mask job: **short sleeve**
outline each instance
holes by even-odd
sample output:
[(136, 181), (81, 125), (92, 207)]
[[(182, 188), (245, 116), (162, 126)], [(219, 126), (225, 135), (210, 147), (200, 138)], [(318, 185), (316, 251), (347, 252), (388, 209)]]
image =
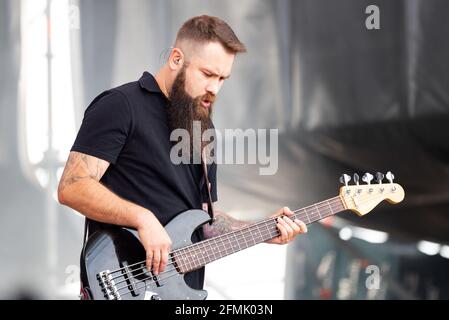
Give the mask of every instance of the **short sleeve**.
[(109, 162), (115, 164), (117, 159), (125, 144), (131, 129), (132, 118), (127, 99), (121, 92), (115, 91), (106, 91), (96, 98), (86, 109), (82, 123), (71, 151), (79, 152), (93, 156)]

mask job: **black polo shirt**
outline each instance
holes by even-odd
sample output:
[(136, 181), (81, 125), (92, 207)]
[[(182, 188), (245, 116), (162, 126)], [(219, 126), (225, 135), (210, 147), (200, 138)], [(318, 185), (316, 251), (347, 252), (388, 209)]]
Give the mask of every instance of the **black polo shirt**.
[[(153, 76), (145, 71), (139, 81), (129, 83), (104, 92), (94, 99), (85, 112), (83, 121), (74, 144), (71, 150), (91, 155), (111, 163), (100, 182), (120, 197), (151, 210), (163, 226), (181, 212), (195, 208), (200, 209), (207, 198), (202, 169), (200, 164), (173, 164), (170, 158), (170, 151), (173, 144), (170, 140), (170, 130), (168, 125), (167, 112), (168, 100), (162, 92)], [(204, 279), (204, 268), (189, 274), (185, 279), (193, 288), (202, 289)], [(217, 201), (216, 172), (216, 163), (208, 166), (208, 177), (210, 181), (212, 201)], [(101, 227), (102, 223), (90, 221), (90, 234)], [(193, 236), (194, 242), (204, 239), (201, 228)]]

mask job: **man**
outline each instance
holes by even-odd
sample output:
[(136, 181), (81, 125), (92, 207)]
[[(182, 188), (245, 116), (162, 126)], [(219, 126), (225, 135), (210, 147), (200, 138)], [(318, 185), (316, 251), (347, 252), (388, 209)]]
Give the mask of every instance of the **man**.
[[(184, 129), (191, 133), (193, 121), (200, 121), (202, 130), (213, 128), (211, 117), (213, 104), (223, 83), (230, 75), (235, 56), (246, 51), (245, 47), (226, 23), (217, 17), (199, 16), (188, 20), (179, 30), (168, 60), (155, 76), (145, 72), (140, 80), (102, 93), (87, 107), (82, 124), (72, 149), (59, 185), (58, 194), (59, 202), (80, 212), (88, 218), (90, 235), (104, 224), (110, 224), (135, 228), (146, 253), (147, 268), (159, 275), (166, 266), (172, 241), (163, 227), (176, 215), (189, 209), (204, 209), (208, 198), (201, 164), (174, 164), (170, 157), (170, 151), (174, 144), (170, 140), (170, 133), (176, 129)], [(213, 222), (196, 231), (193, 240), (198, 241), (240, 228), (248, 224), (216, 211)], [(298, 234), (307, 230), (304, 222), (288, 219), (293, 214), (286, 206), (274, 214), (285, 216), (277, 220), (281, 235), (268, 243), (286, 244)], [(188, 273), (185, 281), (193, 288), (202, 289), (204, 279), (204, 268)], [(207, 170), (210, 183), (211, 202), (217, 201), (216, 175), (216, 164), (212, 162)], [(204, 148), (202, 143), (199, 148), (190, 148), (191, 153), (200, 152)]]

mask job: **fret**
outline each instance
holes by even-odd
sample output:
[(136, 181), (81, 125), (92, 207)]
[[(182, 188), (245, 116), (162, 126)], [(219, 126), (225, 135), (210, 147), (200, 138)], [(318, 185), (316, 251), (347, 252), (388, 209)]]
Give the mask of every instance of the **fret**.
[(228, 236), (228, 239), (230, 246), (231, 251), (236, 252), (238, 251), (238, 243), (235, 239), (235, 235), (233, 233), (234, 239), (231, 238), (231, 236)]
[(250, 234), (253, 241), (253, 245), (256, 245), (257, 243), (256, 238), (255, 240), (254, 235), (252, 231), (253, 228), (248, 228), (248, 230)]
[(173, 256), (176, 262), (176, 264), (181, 271), (184, 271), (186, 268), (181, 251), (183, 250), (181, 248), (180, 252), (177, 252), (173, 253)]
[(338, 197), (336, 197), (333, 199), (337, 201), (337, 204), (335, 206), (335, 213), (338, 212), (346, 210), (346, 209), (341, 201), (341, 199), (338, 195)]
[(276, 224), (275, 224), (271, 226), (271, 235), (272, 237), (276, 237), (280, 235), (280, 231), (278, 229)]
[(197, 258), (197, 263), (198, 267), (202, 265), (204, 265), (210, 262), (209, 260), (209, 256), (206, 253), (205, 246), (206, 248), (207, 242), (203, 242), (203, 243), (197, 245), (193, 247), (192, 248), (195, 253), (195, 255)]
[(188, 261), (186, 256), (185, 253), (186, 252), (181, 252), (180, 255), (182, 257), (182, 261), (184, 269), (187, 270), (189, 269)]
[(223, 257), (223, 252), (220, 246), (221, 239), (215, 239), (217, 240), (210, 243), (213, 245), (214, 251), (214, 257), (219, 257), (215, 259), (218, 259), (222, 257)]
[(243, 233), (244, 232), (240, 232), (239, 235), (241, 238), (243, 242), (244, 240), (244, 249), (245, 249), (249, 247), (246, 237)]
[(263, 236), (261, 231), (260, 230), (260, 225), (258, 222), (257, 226), (254, 227), (255, 230), (254, 231), (258, 230), (257, 231), (257, 233), (255, 232), (254, 233), (255, 238), (258, 243), (265, 241), (265, 238)]
[(246, 247), (247, 248), (251, 246), (252, 246), (251, 241), (250, 243), (251, 240), (249, 236), (251, 235), (251, 230), (248, 228), (244, 228), (246, 229), (242, 230), (241, 234), (245, 241)]
[(212, 247), (210, 241), (206, 241), (205, 243), (204, 241), (204, 247), (203, 245), (202, 251), (204, 255), (205, 259), (205, 263), (209, 263), (215, 260), (213, 256), (212, 255), (216, 256), (215, 255)]
[[(313, 222), (315, 218), (314, 218), (316, 214), (316, 212), (315, 212), (313, 207), (308, 209), (310, 210), (309, 211), (307, 216), (308, 222), (309, 223)], [(305, 208), (302, 210), (306, 211), (307, 209)]]
[(231, 238), (231, 237), (228, 236), (228, 242), (229, 248), (231, 252), (235, 252), (237, 251), (237, 247), (235, 243)]
[(209, 241), (209, 245), (211, 249), (213, 256), (214, 254), (214, 259), (212, 260), (216, 260), (220, 258), (221, 258), (220, 254), (220, 248), (219, 250), (217, 241)]
[(247, 242), (245, 237), (243, 237), (241, 233), (236, 233), (238, 237), (240, 245), (242, 250), (248, 248)]
[(301, 210), (297, 210), (296, 218), (300, 219), (298, 220), (304, 221), (306, 217), (307, 218), (309, 219), (308, 217), (308, 213), (306, 212), (302, 209)]
[(187, 257), (185, 254), (185, 250), (184, 250), (180, 252), (180, 256), (182, 257), (183, 264), (185, 268), (186, 271), (189, 267)]
[(232, 238), (231, 240), (231, 235), (227, 235), (226, 241), (227, 239), (227, 243), (226, 247), (230, 250), (231, 254), (232, 252), (236, 252), (237, 248), (236, 250), (236, 246), (235, 243)]
[[(311, 220), (310, 221), (310, 217), (308, 213), (307, 214), (307, 209), (305, 208), (302, 210), (300, 211), (304, 211), (305, 216), (304, 217), (305, 219), (306, 217), (308, 221), (306, 222), (307, 221), (303, 221), (308, 224), (309, 224)], [(313, 210), (312, 213), (313, 215)], [(303, 220), (305, 220), (304, 218)]]
[(187, 250), (187, 256), (189, 260), (189, 262), (190, 270), (194, 270), (196, 266), (195, 261), (201, 260), (200, 259), (200, 257), (197, 257), (196, 254), (196, 247), (192, 247), (194, 248), (189, 248), (189, 250)]
[(270, 237), (272, 238), (277, 237), (280, 233), (280, 232), (277, 227), (277, 222), (278, 221), (274, 220), (274, 225), (273, 223), (270, 227)]
[[(320, 220), (322, 217), (321, 213), (317, 206), (317, 204), (313, 205), (315, 206), (315, 209), (317, 212)], [(319, 220), (315, 218), (315, 222), (317, 220)]]
[(221, 252), (219, 246), (218, 239), (214, 240), (216, 241), (210, 241), (210, 246), (213, 253), (213, 260), (216, 260), (222, 257), (221, 254)]
[(240, 242), (238, 238), (237, 239), (236, 234), (234, 231), (233, 235), (235, 239), (235, 243), (236, 243), (238, 247), (238, 251), (239, 250), (243, 249), (240, 247)]
[(313, 222), (319, 219), (318, 217), (317, 219), (317, 215), (319, 218), (319, 211), (317, 207), (316, 206), (312, 206), (312, 213), (313, 213), (311, 217), (311, 222)]
[(331, 206), (329, 201), (326, 201), (330, 209), (331, 214), (329, 216), (333, 214), (333, 210)]
[(261, 242), (265, 240), (263, 235), (262, 234), (261, 230), (260, 229), (260, 225), (257, 225), (257, 229), (259, 233), (260, 239)]
[(205, 241), (204, 244), (201, 249), (202, 254), (204, 257), (204, 264), (210, 263), (211, 262), (215, 260), (212, 255), (214, 255), (214, 253), (212, 249), (210, 241)]
[(229, 249), (229, 253), (227, 251), (227, 255), (228, 254), (235, 252), (236, 251), (235, 246), (231, 238), (232, 237), (227, 236), (226, 241), (227, 241), (227, 245), (226, 246), (228, 251)]
[(228, 251), (227, 251), (228, 249), (226, 243), (224, 242), (224, 238), (226, 237), (222, 236), (220, 238), (221, 243), (223, 246), (223, 250), (225, 254), (223, 255), (228, 255)]
[(192, 269), (193, 265), (193, 264), (190, 258), (190, 254), (188, 254), (188, 249), (187, 251), (186, 249), (187, 253), (186, 251), (187, 254), (185, 255), (187, 262), (188, 268)]
[(275, 224), (276, 223), (275, 220), (269, 220), (265, 222), (264, 225), (267, 231), (265, 238), (270, 238), (270, 239), (274, 237), (273, 232), (271, 229), (274, 223), (274, 228), (277, 228)]
[(272, 232), (269, 227), (268, 224), (270, 222), (266, 223), (265, 222), (265, 226), (268, 232), (268, 235), (271, 237), (269, 238), (273, 238), (275, 236), (272, 237)]
[[(306, 223), (311, 224), (309, 223), (313, 222), (313, 218), (312, 218), (314, 213), (313, 211), (313, 207), (312, 210), (311, 214), (308, 214), (306, 215), (308, 222)], [(306, 208), (303, 210), (306, 211)]]
[(312, 205), (313, 214), (312, 218), (312, 222), (316, 221), (320, 219), (320, 212), (317, 206), (315, 204), (313, 207)]

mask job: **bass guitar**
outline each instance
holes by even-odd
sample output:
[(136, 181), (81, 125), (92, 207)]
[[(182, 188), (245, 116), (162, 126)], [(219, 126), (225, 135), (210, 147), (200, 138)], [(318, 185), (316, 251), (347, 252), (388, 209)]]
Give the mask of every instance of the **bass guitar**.
[[(81, 256), (81, 280), (91, 299), (102, 300), (128, 300), (191, 299), (204, 299), (208, 296), (206, 290), (194, 290), (185, 283), (184, 274), (200, 268), (213, 261), (279, 236), (275, 217), (268, 218), (240, 229), (195, 243), (191, 242), (192, 233), (210, 220), (209, 214), (201, 210), (190, 210), (176, 216), (164, 227), (172, 240), (172, 250), (169, 254), (169, 259), (165, 271), (155, 276), (145, 265), (145, 251), (138, 238), (137, 231), (129, 228), (117, 227), (106, 228), (91, 235), (84, 246)], [(390, 172), (386, 173), (387, 183), (382, 182), (384, 175), (377, 172), (377, 183), (371, 183), (373, 176), (367, 172), (362, 179), (366, 184), (359, 184), (358, 175), (354, 175), (355, 185), (349, 185), (350, 176), (344, 174), (340, 180), (345, 184), (340, 189), (338, 196), (314, 204), (294, 211), (294, 216), (305, 223), (310, 224), (343, 211), (350, 210), (362, 217), (384, 200), (394, 204), (401, 202), (405, 196), (404, 189), (398, 184), (393, 182), (394, 175)]]

